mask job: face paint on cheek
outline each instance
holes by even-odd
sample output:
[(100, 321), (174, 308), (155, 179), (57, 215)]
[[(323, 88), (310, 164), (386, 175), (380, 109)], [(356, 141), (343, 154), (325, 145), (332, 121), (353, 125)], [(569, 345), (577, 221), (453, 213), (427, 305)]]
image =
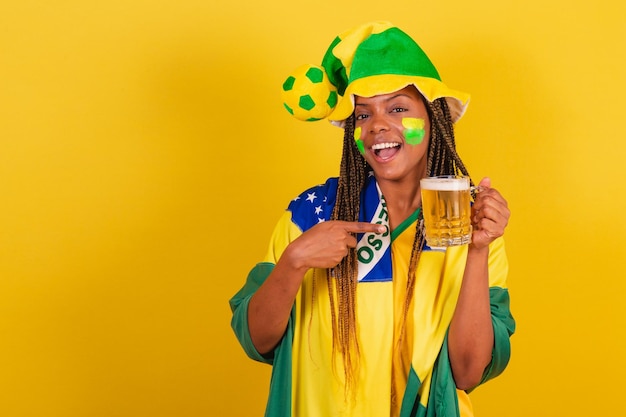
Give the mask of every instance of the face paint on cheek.
[(408, 117), (402, 119), (402, 125), (406, 129), (402, 132), (408, 145), (419, 145), (422, 141), (425, 135), (424, 127), (425, 123), (423, 119), (417, 118)]
[(360, 139), (361, 135), (361, 127), (357, 127), (354, 131), (354, 138), (358, 149), (361, 154), (364, 155), (365, 153), (363, 141)]

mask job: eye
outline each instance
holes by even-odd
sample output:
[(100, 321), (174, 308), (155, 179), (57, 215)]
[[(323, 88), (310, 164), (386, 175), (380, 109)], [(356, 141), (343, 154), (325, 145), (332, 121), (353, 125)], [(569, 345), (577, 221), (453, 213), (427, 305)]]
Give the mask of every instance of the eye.
[(396, 107), (392, 109), (391, 112), (404, 112), (408, 111), (408, 109), (404, 107)]
[(362, 120), (368, 117), (368, 115), (366, 114), (357, 114), (355, 118), (357, 120)]

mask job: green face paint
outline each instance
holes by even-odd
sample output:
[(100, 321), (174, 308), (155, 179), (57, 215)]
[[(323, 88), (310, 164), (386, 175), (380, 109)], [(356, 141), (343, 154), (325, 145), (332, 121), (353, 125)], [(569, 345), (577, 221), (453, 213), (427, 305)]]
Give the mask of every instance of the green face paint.
[(365, 153), (363, 141), (360, 139), (361, 135), (361, 127), (357, 127), (354, 131), (354, 138), (358, 149), (361, 154), (364, 155)]
[(402, 119), (402, 124), (405, 129), (403, 132), (407, 144), (412, 145), (417, 145), (421, 143), (425, 135), (424, 125), (425, 123), (423, 119), (417, 118), (407, 117)]

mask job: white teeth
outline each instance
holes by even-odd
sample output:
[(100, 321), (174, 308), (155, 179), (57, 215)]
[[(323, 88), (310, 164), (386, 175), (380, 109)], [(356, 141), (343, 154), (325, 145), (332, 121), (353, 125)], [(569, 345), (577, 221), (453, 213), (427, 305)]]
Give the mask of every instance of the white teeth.
[(376, 150), (384, 149), (389, 148), (395, 147), (399, 146), (399, 143), (381, 143), (373, 145), (371, 149)]

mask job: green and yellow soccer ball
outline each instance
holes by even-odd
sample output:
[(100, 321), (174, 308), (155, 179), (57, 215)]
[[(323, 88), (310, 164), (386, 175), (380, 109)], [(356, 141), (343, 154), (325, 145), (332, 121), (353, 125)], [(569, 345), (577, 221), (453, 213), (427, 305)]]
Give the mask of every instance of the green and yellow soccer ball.
[(284, 106), (288, 112), (298, 119), (304, 121), (314, 121), (326, 118), (332, 111), (336, 105), (338, 100), (337, 88), (330, 82), (326, 73), (322, 67), (310, 65), (303, 65), (292, 72), (282, 85), (282, 97)]

